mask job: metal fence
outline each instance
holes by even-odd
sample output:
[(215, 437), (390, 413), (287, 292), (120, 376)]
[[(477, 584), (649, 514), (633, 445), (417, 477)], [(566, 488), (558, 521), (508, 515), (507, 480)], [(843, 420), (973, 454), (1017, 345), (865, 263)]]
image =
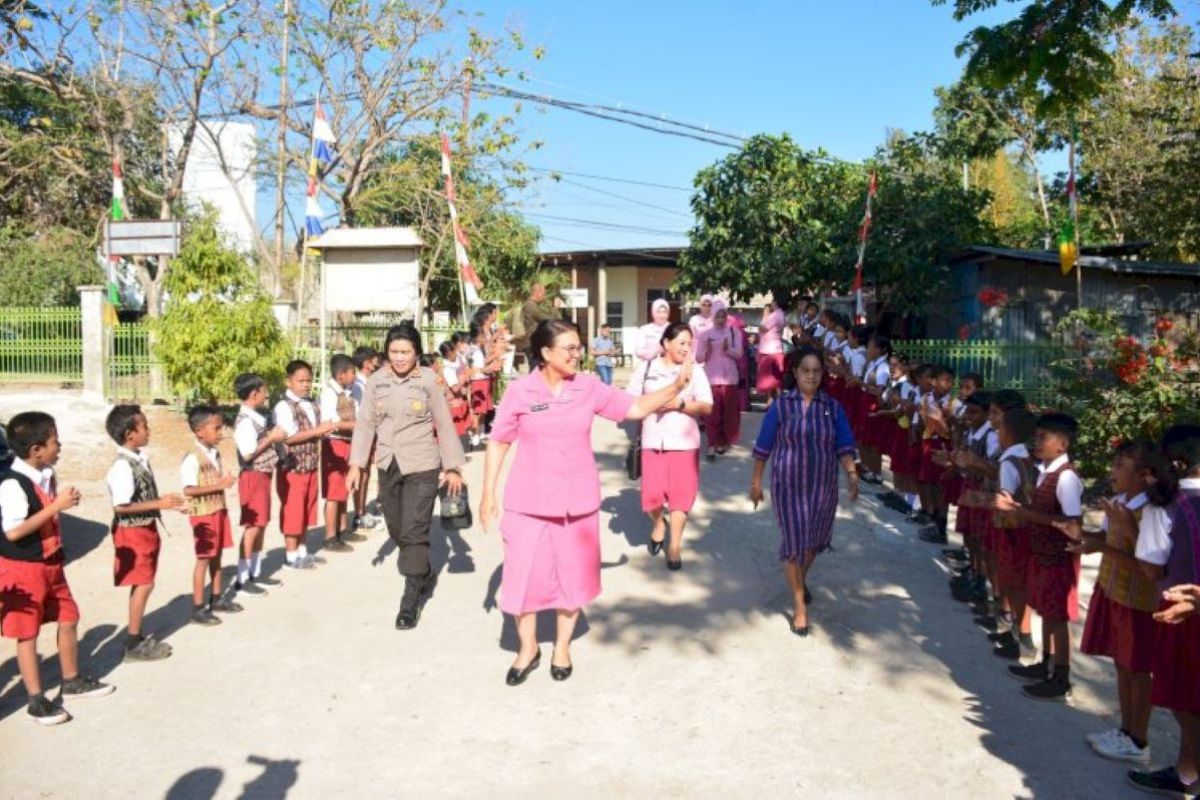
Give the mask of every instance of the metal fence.
[(1056, 378), (1053, 372), (1054, 364), (1071, 357), (1072, 351), (1056, 343), (1020, 343), (942, 340), (893, 341), (893, 350), (908, 356), (911, 362), (932, 363), (952, 368), (959, 377), (968, 373), (977, 373), (983, 377), (987, 390), (1008, 389), (1020, 390), (1030, 402), (1041, 405), (1052, 401), (1056, 392)]
[(157, 399), (163, 393), (158, 383), (161, 379), (158, 369), (158, 363), (152, 354), (150, 326), (145, 323), (122, 323), (108, 330), (106, 361), (107, 369), (105, 395), (114, 402), (131, 401), (145, 401)]
[(81, 383), (83, 378), (81, 313), (79, 308), (0, 307), (0, 383), (48, 383), (71, 384)]

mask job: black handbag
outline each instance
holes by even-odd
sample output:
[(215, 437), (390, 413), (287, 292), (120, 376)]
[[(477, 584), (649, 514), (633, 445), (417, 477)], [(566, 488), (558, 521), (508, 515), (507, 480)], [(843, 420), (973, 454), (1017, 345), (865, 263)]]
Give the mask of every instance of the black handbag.
[[(642, 425), (639, 421), (635, 428), (633, 438), (628, 448), (625, 460), (625, 467), (628, 478), (632, 481), (640, 480), (642, 473)], [(645, 395), (645, 381), (648, 376), (649, 369), (653, 359), (647, 361), (647, 363), (643, 379), (642, 394)]]
[(474, 522), (470, 507), (467, 487), (464, 482), (457, 495), (450, 495), (446, 486), (439, 488), (441, 526), (443, 530), (462, 530), (470, 528)]

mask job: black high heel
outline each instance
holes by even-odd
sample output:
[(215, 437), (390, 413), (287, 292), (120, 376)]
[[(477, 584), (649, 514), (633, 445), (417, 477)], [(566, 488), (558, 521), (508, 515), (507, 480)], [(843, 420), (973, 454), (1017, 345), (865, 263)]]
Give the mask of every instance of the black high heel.
[(651, 538), (648, 548), (648, 551), (651, 556), (656, 556), (663, 551), (667, 541), (665, 532), (664, 537), (661, 541), (656, 541)]
[(540, 663), (540, 649), (532, 660), (524, 669), (518, 669), (512, 666), (508, 671), (506, 677), (506, 684), (509, 686), (517, 686), (523, 683), (527, 679), (528, 675), (538, 667)]

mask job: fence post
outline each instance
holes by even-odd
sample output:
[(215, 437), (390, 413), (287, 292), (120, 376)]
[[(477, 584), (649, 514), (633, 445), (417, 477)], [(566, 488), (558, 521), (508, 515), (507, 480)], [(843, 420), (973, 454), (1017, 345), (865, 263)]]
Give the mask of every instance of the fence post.
[(96, 285), (78, 286), (80, 297), (82, 352), (83, 394), (103, 399), (105, 391), (105, 337), (104, 310), (105, 290), (103, 286)]

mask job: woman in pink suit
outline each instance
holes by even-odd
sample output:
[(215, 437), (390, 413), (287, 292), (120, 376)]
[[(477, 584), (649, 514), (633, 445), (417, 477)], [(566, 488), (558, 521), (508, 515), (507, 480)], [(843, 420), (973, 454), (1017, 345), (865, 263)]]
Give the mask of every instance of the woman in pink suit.
[(737, 330), (728, 324), (728, 313), (722, 304), (715, 313), (713, 326), (700, 337), (696, 349), (696, 361), (702, 364), (712, 389), (713, 402), (712, 413), (707, 417), (706, 429), (708, 440), (707, 460), (713, 461), (716, 455), (722, 455), (739, 440), (741, 405), (738, 393), (739, 371), (738, 361), (744, 355), (744, 342)]
[(590, 439), (593, 417), (600, 416), (613, 421), (640, 420), (659, 410), (678, 407), (680, 393), (692, 379), (692, 362), (686, 362), (674, 382), (636, 398), (578, 370), (581, 350), (578, 328), (567, 321), (541, 321), (530, 338), (534, 371), (507, 386), (495, 419), (485, 461), (485, 479), (480, 515), (485, 526), (498, 516), (497, 486), (503, 462), (513, 442), (520, 443), (505, 489), (504, 514), (500, 524), (505, 553), (499, 605), (502, 611), (515, 615), (520, 647), (505, 682), (518, 686), (541, 661), (536, 634), (536, 612), (548, 609), (557, 610), (557, 631), (550, 671), (554, 680), (567, 680), (572, 670), (569, 647), (580, 610), (600, 593), (599, 480)]
[(652, 318), (651, 322), (639, 328), (637, 337), (635, 353), (642, 362), (647, 362), (659, 356), (662, 352), (660, 341), (663, 333), (670, 322), (670, 306), (666, 300), (659, 298), (654, 301), (651, 308)]
[(750, 356), (749, 349), (746, 345), (747, 341), (746, 325), (742, 318), (734, 313), (728, 313), (728, 325), (737, 333), (739, 340), (743, 344), (741, 356), (736, 359), (739, 372), (739, 382), (738, 386), (739, 406), (741, 411), (749, 411), (751, 407), (750, 380)]

